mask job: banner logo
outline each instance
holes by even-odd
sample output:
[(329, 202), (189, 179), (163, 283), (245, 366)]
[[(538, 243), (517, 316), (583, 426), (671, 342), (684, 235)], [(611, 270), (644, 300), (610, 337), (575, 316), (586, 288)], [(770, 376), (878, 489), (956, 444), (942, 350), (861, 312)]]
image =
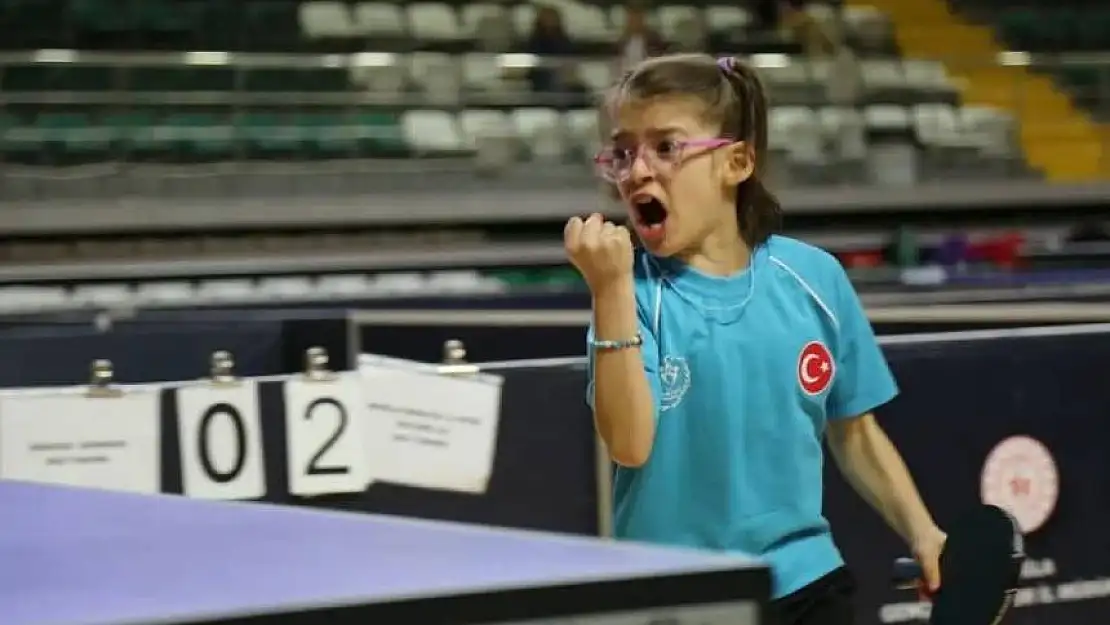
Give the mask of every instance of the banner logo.
[(1028, 436), (1013, 436), (1002, 441), (989, 453), (983, 467), (981, 479), (981, 497), (984, 503), (995, 505), (1007, 511), (1014, 517), (1023, 533), (1029, 534), (1042, 527), (1054, 511), (1057, 504), (1059, 492), (1059, 477), (1055, 462), (1047, 447), (1039, 441)]
[(807, 395), (818, 395), (828, 388), (835, 374), (835, 367), (830, 352), (822, 342), (812, 341), (804, 346), (799, 356), (797, 373), (800, 386)]

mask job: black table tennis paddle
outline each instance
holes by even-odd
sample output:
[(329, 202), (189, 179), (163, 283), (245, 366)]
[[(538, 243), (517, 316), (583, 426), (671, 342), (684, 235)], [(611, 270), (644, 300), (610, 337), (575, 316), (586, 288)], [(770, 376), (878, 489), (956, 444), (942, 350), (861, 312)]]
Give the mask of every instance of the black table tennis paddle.
[[(991, 505), (982, 505), (969, 512), (948, 528), (947, 540), (940, 558), (941, 588), (932, 594), (931, 625), (998, 625), (1012, 604), (1025, 557), (1023, 536), (1015, 520), (1001, 508)], [(894, 580), (898, 588), (917, 588), (922, 575), (921, 567), (915, 560), (902, 558), (895, 563)]]

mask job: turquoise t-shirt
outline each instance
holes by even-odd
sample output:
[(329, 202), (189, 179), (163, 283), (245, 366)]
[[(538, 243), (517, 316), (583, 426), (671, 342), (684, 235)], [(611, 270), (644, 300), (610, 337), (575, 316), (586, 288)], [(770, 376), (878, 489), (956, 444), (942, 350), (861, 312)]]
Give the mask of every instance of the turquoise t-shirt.
[[(656, 401), (656, 435), (649, 461), (640, 468), (616, 467), (614, 479), (614, 533), (620, 539), (736, 552), (764, 558), (772, 568), (775, 598), (789, 594), (844, 564), (823, 514), (823, 437), (827, 421), (863, 415), (896, 397), (898, 389), (852, 285), (838, 261), (827, 252), (793, 239), (775, 236), (755, 250), (748, 269), (729, 277), (711, 277), (677, 261), (637, 253), (635, 279), (644, 366)], [(593, 397), (591, 365), (589, 399)]]

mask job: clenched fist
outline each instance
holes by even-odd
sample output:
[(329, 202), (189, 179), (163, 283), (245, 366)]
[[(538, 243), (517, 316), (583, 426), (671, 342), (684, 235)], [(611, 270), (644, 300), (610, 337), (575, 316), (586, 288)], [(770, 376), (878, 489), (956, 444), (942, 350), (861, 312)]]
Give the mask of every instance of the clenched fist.
[(600, 289), (616, 281), (631, 278), (633, 262), (633, 247), (630, 233), (625, 227), (606, 222), (600, 214), (594, 214), (584, 220), (576, 216), (569, 220), (564, 231), (564, 245), (570, 261), (580, 272), (592, 291), (596, 292)]

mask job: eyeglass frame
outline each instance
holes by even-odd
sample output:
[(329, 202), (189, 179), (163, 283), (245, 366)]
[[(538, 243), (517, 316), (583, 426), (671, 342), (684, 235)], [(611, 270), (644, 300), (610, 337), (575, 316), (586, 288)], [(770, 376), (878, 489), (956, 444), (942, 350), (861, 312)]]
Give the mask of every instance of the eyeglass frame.
[[(716, 137), (712, 138), (681, 140), (673, 141), (679, 153), (672, 162), (661, 161), (656, 150), (652, 150), (648, 154), (655, 153), (654, 157), (648, 156), (649, 162), (655, 170), (654, 162), (662, 162), (670, 166), (678, 166), (686, 160), (686, 149), (691, 147), (698, 148), (706, 148), (706, 152), (715, 149), (736, 143), (734, 139)], [(627, 180), (636, 161), (644, 155), (646, 143), (639, 143), (636, 148), (628, 165), (622, 174), (612, 174), (606, 164), (606, 158), (614, 160), (611, 155), (613, 148), (606, 148), (599, 151), (593, 158), (595, 171), (601, 178), (611, 183), (619, 183)]]

